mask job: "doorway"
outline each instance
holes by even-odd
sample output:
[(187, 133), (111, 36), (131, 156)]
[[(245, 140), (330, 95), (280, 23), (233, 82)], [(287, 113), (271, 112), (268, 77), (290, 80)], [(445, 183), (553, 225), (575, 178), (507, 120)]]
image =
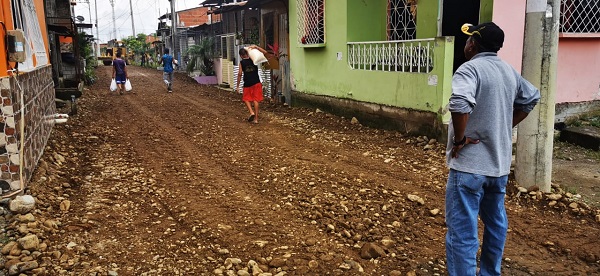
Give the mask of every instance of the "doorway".
[(465, 23), (469, 23), (475, 25), (479, 24), (480, 0), (443, 0), (442, 36), (455, 36), (454, 53), (453, 74), (461, 64), (467, 61), (464, 55), (464, 49), (468, 36), (461, 31), (461, 26)]

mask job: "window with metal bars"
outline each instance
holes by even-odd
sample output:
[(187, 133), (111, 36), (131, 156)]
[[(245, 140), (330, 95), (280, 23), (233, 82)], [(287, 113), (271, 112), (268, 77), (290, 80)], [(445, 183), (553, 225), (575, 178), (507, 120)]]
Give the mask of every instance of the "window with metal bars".
[(36, 62), (35, 66), (38, 66), (48, 64), (48, 59), (44, 41), (37, 15), (37, 11), (33, 0), (11, 0), (11, 9), (14, 29), (20, 29), (24, 32), (27, 42), (25, 49), (28, 57), (26, 61), (20, 65), (20, 70), (26, 70), (34, 67), (34, 63), (29, 57), (32, 53), (36, 58)]
[(298, 0), (297, 3), (298, 31), (298, 42), (302, 45), (317, 45), (325, 43), (325, 0)]
[(596, 0), (561, 0), (560, 23), (560, 32), (567, 33), (600, 33), (600, 1)]
[(388, 40), (412, 40), (416, 38), (416, 27), (417, 5), (417, 0), (388, 0), (388, 19), (387, 30)]

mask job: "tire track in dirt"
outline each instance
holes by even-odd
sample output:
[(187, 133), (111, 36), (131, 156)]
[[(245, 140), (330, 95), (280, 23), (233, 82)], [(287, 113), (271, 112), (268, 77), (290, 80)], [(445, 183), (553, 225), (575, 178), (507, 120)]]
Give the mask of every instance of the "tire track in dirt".
[[(132, 105), (127, 107), (127, 112), (134, 114), (146, 122), (145, 127), (150, 126), (161, 131), (159, 148), (169, 152), (176, 153), (178, 162), (188, 162), (192, 164), (202, 164), (197, 171), (200, 175), (208, 176), (208, 180), (204, 181), (204, 189), (210, 191), (217, 191), (221, 189), (225, 189), (228, 199), (242, 204), (228, 204), (220, 199), (208, 199), (196, 190), (189, 190), (189, 186), (174, 185), (170, 189), (182, 201), (194, 199), (202, 199), (202, 202), (196, 202), (196, 207), (212, 210), (211, 214), (198, 215), (202, 221), (207, 220), (211, 217), (218, 217), (228, 225), (232, 225), (234, 229), (245, 229), (258, 234), (263, 233), (270, 233), (257, 238), (266, 238), (272, 242), (278, 242), (271, 237), (286, 237), (290, 246), (297, 246), (306, 236), (315, 237), (322, 242), (321, 246), (326, 246), (327, 237), (311, 225), (306, 229), (298, 228), (292, 230), (300, 235), (289, 236), (291, 230), (285, 225), (280, 224), (282, 216), (289, 219), (288, 223), (295, 225), (303, 225), (299, 220), (294, 222), (293, 215), (282, 209), (277, 210), (274, 214), (265, 211), (265, 207), (276, 205), (269, 201), (261, 200), (268, 198), (254, 191), (240, 188), (247, 186), (244, 179), (226, 170), (227, 164), (220, 163), (212, 164), (214, 160), (205, 160), (200, 153), (206, 151), (210, 152), (210, 148), (202, 143), (193, 143), (179, 130), (181, 122), (179, 124), (164, 122), (166, 118), (156, 118), (150, 110), (136, 98), (132, 97), (124, 100)], [(238, 220), (231, 216), (230, 207), (234, 207), (247, 215), (264, 220), (268, 224), (264, 225), (251, 224), (242, 226)], [(226, 236), (221, 236), (220, 240), (227, 244), (233, 245), (237, 242), (243, 241), (244, 237), (236, 236), (236, 242), (228, 241)], [(163, 205), (167, 208), (174, 203), (166, 197), (161, 199)], [(175, 179), (178, 175), (163, 171), (163, 178)], [(255, 235), (246, 237), (245, 244), (250, 244), (258, 237)], [(163, 169), (164, 164), (154, 164), (155, 169)], [(180, 194), (175, 191), (187, 189), (187, 194)], [(134, 140), (143, 141), (143, 137), (130, 137)], [(178, 106), (183, 106), (175, 99), (170, 99)], [(211, 225), (212, 230), (218, 229), (218, 225)], [(238, 187), (233, 187), (230, 183), (236, 183)], [(229, 123), (235, 124), (232, 118)], [(173, 94), (175, 98), (182, 96)], [(185, 218), (189, 221), (195, 218)], [(209, 122), (214, 118), (208, 118)], [(249, 203), (248, 198), (252, 199)], [(280, 239), (279, 244), (283, 243)]]
[[(367, 271), (380, 274), (396, 269), (405, 272), (415, 270), (422, 275), (428, 275), (443, 264), (443, 216), (430, 216), (430, 208), (443, 208), (445, 173), (443, 159), (439, 153), (425, 152), (397, 136), (384, 135), (317, 112), (312, 115), (289, 109), (279, 112), (268, 105), (263, 105), (262, 124), (251, 125), (243, 121), (247, 111), (238, 97), (211, 88), (201, 87), (177, 75), (173, 94), (167, 94), (158, 71), (133, 67), (131, 77), (134, 87), (142, 88), (134, 95), (108, 95), (101, 87), (90, 87), (102, 100), (96, 102), (90, 116), (81, 115), (83, 128), (96, 122), (104, 125), (78, 130), (88, 136), (95, 135), (94, 148), (82, 150), (89, 155), (91, 183), (80, 186), (83, 194), (76, 205), (97, 204), (88, 218), (108, 224), (92, 224), (101, 233), (88, 235), (107, 249), (100, 250), (102, 256), (111, 256), (110, 250), (119, 252), (114, 260), (122, 267), (133, 267), (131, 275), (157, 268), (158, 264), (168, 264), (169, 268), (187, 267), (198, 275), (220, 266), (225, 256), (241, 257), (245, 260), (293, 252), (293, 258), (319, 261), (320, 272), (331, 272), (347, 258), (358, 261)], [(550, 271), (563, 276), (569, 271), (599, 271), (592, 258), (583, 254), (599, 252), (584, 242), (598, 243), (598, 230), (584, 223), (573, 225), (580, 219), (553, 211), (544, 213), (528, 204), (521, 205), (509, 200), (507, 204), (511, 230), (505, 256), (512, 259), (502, 273), (506, 275), (527, 275), (528, 269), (540, 276)], [(365, 242), (379, 242), (387, 236), (398, 243), (377, 263), (357, 258), (358, 246)], [(424, 197), (426, 203), (423, 207), (405, 199), (409, 192)], [(301, 242), (305, 235), (321, 242), (317, 246), (305, 247)], [(363, 235), (359, 244), (344, 235), (343, 230)], [(263, 247), (251, 243), (258, 239), (271, 241)], [(540, 225), (564, 231), (552, 235)], [(102, 79), (108, 76), (107, 68), (97, 70)], [(219, 249), (230, 249), (230, 255), (220, 255)], [(110, 165), (102, 160), (114, 157), (115, 163)], [(554, 248), (543, 244), (549, 240), (555, 242)], [(80, 223), (72, 219), (69, 224), (75, 227)], [(330, 223), (336, 231), (325, 231)], [(144, 171), (131, 172), (132, 166)]]

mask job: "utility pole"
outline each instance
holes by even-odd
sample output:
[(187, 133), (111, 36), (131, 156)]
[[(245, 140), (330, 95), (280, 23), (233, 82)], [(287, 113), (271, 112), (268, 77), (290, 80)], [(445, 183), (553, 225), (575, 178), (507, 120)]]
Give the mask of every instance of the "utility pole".
[(129, 0), (130, 8), (130, 12), (132, 27), (133, 36), (135, 39), (136, 35), (134, 23), (133, 11), (132, 6), (132, 2), (133, 1)]
[(98, 19), (97, 2), (97, 0), (93, 0), (95, 1), (95, 14), (96, 32), (96, 56), (97, 58), (100, 54), (99, 55), (100, 49), (99, 45), (100, 43), (99, 32)]
[(541, 90), (541, 97), (540, 102), (524, 121), (519, 124), (517, 135), (517, 146), (515, 176), (519, 185), (525, 187), (538, 186), (542, 192), (550, 192), (551, 187), (552, 161), (555, 107), (559, 21), (560, 7), (560, 0), (527, 0), (527, 8), (525, 20), (524, 47), (522, 65), (522, 76)]
[(176, 20), (177, 18), (175, 10), (175, 0), (169, 0), (171, 4), (171, 17), (172, 27), (171, 25), (172, 30), (171, 34), (172, 40), (172, 46), (171, 53), (174, 58), (178, 57), (177, 56), (176, 48), (177, 44), (177, 22)]
[(117, 35), (116, 32), (116, 23), (115, 19), (114, 2), (116, 0), (109, 0), (111, 4), (112, 8), (112, 13), (113, 29), (113, 37), (115, 40)]

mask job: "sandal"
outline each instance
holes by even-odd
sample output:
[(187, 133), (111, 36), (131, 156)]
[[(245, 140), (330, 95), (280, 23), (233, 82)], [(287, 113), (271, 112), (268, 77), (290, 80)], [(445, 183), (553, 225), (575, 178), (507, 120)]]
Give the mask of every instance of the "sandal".
[(252, 114), (252, 116), (251, 114), (247, 120), (249, 122), (250, 122), (254, 121), (255, 117), (255, 114)]

